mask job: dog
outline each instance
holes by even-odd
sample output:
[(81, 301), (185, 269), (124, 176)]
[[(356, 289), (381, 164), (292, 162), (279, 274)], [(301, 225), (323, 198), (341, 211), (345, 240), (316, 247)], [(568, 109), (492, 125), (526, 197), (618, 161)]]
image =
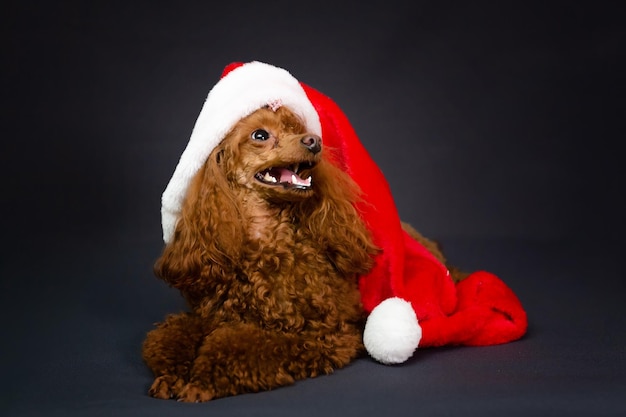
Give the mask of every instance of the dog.
[(365, 320), (356, 278), (369, 271), (378, 250), (353, 205), (359, 198), (359, 189), (349, 176), (332, 163), (332, 150), (325, 147), (319, 136), (307, 132), (302, 121), (286, 107), (275, 109), (264, 107), (239, 121), (213, 151), (192, 182), (185, 198), (173, 241), (165, 247), (155, 266), (155, 274), (170, 285), (180, 290), (189, 305), (190, 311), (171, 315), (149, 332), (143, 345), (143, 358), (156, 377), (148, 392), (152, 397), (190, 402), (201, 402), (227, 396), (272, 389), (302, 379), (330, 373), (344, 366), (363, 353), (362, 333)]

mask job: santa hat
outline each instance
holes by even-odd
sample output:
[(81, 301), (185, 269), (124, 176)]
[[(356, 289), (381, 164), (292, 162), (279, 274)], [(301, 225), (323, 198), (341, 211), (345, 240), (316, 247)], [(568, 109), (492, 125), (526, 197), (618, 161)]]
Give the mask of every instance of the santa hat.
[(192, 132), (189, 142), (162, 197), (163, 240), (167, 243), (171, 240), (188, 186), (209, 155), (238, 120), (267, 105), (279, 104), (287, 106), (301, 117), (310, 132), (320, 135), (325, 144), (337, 150), (335, 162), (361, 187), (364, 198), (357, 208), (381, 252), (376, 256), (374, 269), (359, 279), (362, 301), (368, 317), (363, 336), (365, 346), (370, 356), (383, 363), (392, 364), (407, 361), (417, 347), (452, 345), (488, 345), (508, 342), (519, 338), (525, 334), (527, 326), (526, 314), (515, 294), (495, 275), (482, 271), (474, 273), (455, 286), (447, 269), (424, 247), (403, 230), (390, 188), (383, 174), (361, 143), (346, 116), (332, 99), (296, 79), (286, 70), (262, 62), (232, 63), (225, 68), (221, 78), (209, 93)]

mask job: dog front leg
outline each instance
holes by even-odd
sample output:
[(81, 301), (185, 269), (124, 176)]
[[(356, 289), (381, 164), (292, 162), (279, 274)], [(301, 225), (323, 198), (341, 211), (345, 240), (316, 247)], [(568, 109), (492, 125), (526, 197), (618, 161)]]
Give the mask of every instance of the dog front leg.
[(330, 373), (336, 368), (344, 366), (358, 355), (362, 347), (360, 333), (356, 328), (349, 333), (323, 335), (318, 332), (309, 337), (304, 333), (287, 333), (264, 330), (254, 325), (239, 323), (220, 327), (207, 336), (199, 350), (190, 373), (189, 382), (179, 394), (179, 400), (189, 402), (201, 402), (228, 396), (271, 389), (291, 384), (300, 379)]
[(187, 382), (189, 377), (189, 372), (204, 334), (202, 325), (199, 317), (190, 313), (183, 313), (168, 316), (164, 322), (158, 324), (156, 328), (148, 333), (143, 344), (143, 356), (144, 360), (155, 376), (155, 380), (149, 390), (149, 395), (156, 398), (167, 399), (176, 397)]

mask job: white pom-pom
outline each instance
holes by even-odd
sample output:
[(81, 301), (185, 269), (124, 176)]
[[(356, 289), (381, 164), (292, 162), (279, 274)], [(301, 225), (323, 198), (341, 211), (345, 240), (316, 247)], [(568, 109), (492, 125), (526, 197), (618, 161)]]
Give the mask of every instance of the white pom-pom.
[(422, 331), (414, 311), (410, 303), (398, 297), (394, 297), (385, 300), (373, 309), (367, 320), (363, 335), (364, 344), (371, 357), (384, 364), (395, 364), (404, 362), (411, 357), (418, 345), (422, 335)]

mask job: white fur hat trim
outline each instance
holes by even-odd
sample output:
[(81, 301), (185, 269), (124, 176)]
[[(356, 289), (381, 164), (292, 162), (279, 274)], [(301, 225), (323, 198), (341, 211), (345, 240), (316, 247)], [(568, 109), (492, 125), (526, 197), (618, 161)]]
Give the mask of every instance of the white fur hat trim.
[(411, 357), (421, 340), (422, 332), (415, 313), (410, 303), (398, 297), (393, 297), (385, 300), (375, 307), (368, 317), (363, 336), (364, 345), (371, 357), (384, 364), (396, 364), (404, 362)]
[(166, 244), (172, 239), (186, 193), (191, 180), (200, 169), (214, 148), (218, 145), (237, 122), (263, 106), (279, 102), (288, 107), (302, 118), (310, 132), (321, 136), (321, 127), (319, 117), (298, 80), (285, 70), (271, 65), (255, 61), (237, 67), (221, 78), (209, 93), (196, 122), (187, 146), (181, 156), (173, 175), (162, 196), (162, 217), (163, 239)]

